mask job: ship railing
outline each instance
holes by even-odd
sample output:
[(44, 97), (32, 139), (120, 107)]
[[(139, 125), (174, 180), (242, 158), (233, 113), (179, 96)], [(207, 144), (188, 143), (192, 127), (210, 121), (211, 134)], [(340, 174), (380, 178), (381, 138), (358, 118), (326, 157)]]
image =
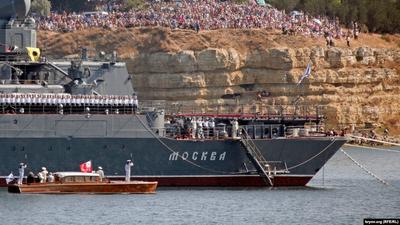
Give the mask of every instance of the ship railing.
[(269, 166), (269, 170), (268, 171), (272, 174), (270, 175), (287, 174), (291, 172), (289, 171), (286, 163), (282, 161), (264, 161), (266, 162), (262, 162), (265, 166), (266, 164), (268, 168)]
[[(250, 125), (244, 125), (240, 126), (240, 130), (244, 129), (247, 133), (247, 135), (253, 139), (272, 139), (284, 137), (303, 137), (310, 136), (308, 137), (321, 136), (327, 136), (324, 132), (324, 126), (320, 124), (309, 125), (305, 124), (300, 126), (285, 126), (282, 124), (252, 124)], [(232, 127), (227, 127), (228, 133), (229, 133)]]
[(14, 103), (12, 104), (0, 104), (0, 114), (63, 114), (110, 114), (134, 114), (139, 113), (135, 107), (131, 106), (121, 106), (103, 105), (85, 104), (75, 105), (71, 104), (59, 105), (35, 104), (20, 104)]
[(326, 136), (324, 124), (305, 124), (301, 126), (289, 126), (285, 127), (285, 136), (289, 137), (293, 137), (312, 136)]
[(141, 106), (146, 107), (152, 107), (158, 109), (164, 109), (166, 115), (191, 116), (199, 116), (206, 115), (212, 117), (212, 116), (221, 115), (245, 117), (257, 117), (265, 119), (305, 120), (321, 120), (324, 118), (324, 114), (327, 110), (325, 106), (315, 105), (272, 105), (261, 103), (235, 105), (227, 104), (208, 104), (197, 106), (190, 106), (177, 103), (166, 103), (166, 101), (141, 101)]
[[(61, 85), (63, 84), (59, 81), (62, 81), (62, 79), (57, 80), (60, 82), (51, 82), (47, 80), (39, 79), (5, 79), (0, 82), (0, 85), (42, 85), (40, 86), (47, 85)], [(17, 93), (13, 93), (11, 94), (15, 94)], [(45, 80), (46, 84), (44, 82)], [(22, 94), (24, 94), (23, 92)]]
[[(316, 125), (288, 126), (284, 126), (280, 124), (253, 124), (251, 125), (243, 125), (239, 126), (239, 131), (238, 136), (244, 130), (248, 138), (255, 139), (268, 139), (285, 138), (308, 137), (320, 137), (328, 135), (324, 131), (323, 125)], [(185, 128), (178, 124), (168, 124), (165, 128), (165, 133), (167, 137), (181, 139), (226, 139), (233, 138), (232, 129), (232, 125), (220, 124), (214, 128), (206, 127), (208, 128), (203, 127), (202, 133), (201, 137), (197, 136), (198, 132), (197, 131), (193, 132), (190, 127)]]

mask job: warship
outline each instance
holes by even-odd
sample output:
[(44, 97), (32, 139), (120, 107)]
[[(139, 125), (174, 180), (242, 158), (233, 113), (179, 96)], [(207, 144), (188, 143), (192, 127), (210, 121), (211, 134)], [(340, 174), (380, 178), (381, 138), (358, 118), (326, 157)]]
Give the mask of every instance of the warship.
[(130, 158), (134, 163), (132, 178), (136, 180), (157, 181), (160, 186), (305, 186), (346, 141), (344, 137), (324, 135), (320, 127), (324, 118), (320, 115), (289, 115), (282, 112), (273, 114), (240, 112), (236, 113), (221, 113), (169, 112), (161, 107), (147, 106), (138, 101), (132, 83), (132, 77), (128, 72), (125, 63), (119, 61), (115, 52), (106, 57), (101, 53), (97, 59), (88, 59), (88, 49), (83, 48), (79, 58), (71, 60), (48, 60), (36, 46), (36, 32), (34, 19), (28, 16), (31, 0), (5, 0), (0, 2), (0, 162), (0, 185), (6, 186), (5, 177), (12, 172), (17, 175), (17, 168), (20, 162), (27, 163), (29, 171), (37, 171), (45, 165), (50, 171), (76, 171), (81, 163), (91, 160), (94, 165), (101, 166), (110, 180), (124, 180), (124, 162)]

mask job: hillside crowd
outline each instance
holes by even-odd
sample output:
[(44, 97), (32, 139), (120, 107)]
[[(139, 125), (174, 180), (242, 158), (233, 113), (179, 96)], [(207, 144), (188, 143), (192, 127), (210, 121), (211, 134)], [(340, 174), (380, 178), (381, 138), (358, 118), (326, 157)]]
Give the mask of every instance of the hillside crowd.
[(286, 34), (310, 36), (311, 37), (328, 35), (335, 38), (345, 37), (347, 33), (343, 32), (338, 20), (330, 20), (325, 17), (312, 17), (301, 12), (294, 12), (288, 13), (269, 6), (261, 6), (256, 3), (238, 4), (229, 1), (207, 0), (183, 0), (175, 2), (167, 2), (163, 1), (149, 2), (147, 7), (143, 9), (137, 9), (126, 12), (119, 10), (119, 5), (105, 6), (106, 12), (102, 13), (85, 14), (69, 13), (53, 13), (47, 17), (37, 18), (39, 29), (62, 32), (69, 32), (96, 27), (111, 29), (121, 28), (154, 26), (169, 27), (173, 29), (213, 30), (224, 28), (244, 28), (279, 29)]

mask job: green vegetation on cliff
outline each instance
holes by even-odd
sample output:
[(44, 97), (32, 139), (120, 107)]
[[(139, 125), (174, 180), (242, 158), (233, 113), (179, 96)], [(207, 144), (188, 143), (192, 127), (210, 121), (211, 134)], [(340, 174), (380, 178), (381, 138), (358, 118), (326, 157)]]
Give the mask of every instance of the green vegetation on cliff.
[(360, 24), (366, 25), (366, 26), (370, 32), (395, 33), (400, 33), (400, 0), (270, 0), (269, 2), (274, 6), (280, 9), (284, 9), (288, 11), (297, 10), (302, 10), (314, 16), (321, 15), (326, 15), (332, 18), (338, 17), (343, 24), (348, 25), (353, 21), (356, 21)]
[(49, 0), (36, 0), (32, 2), (32, 6), (31, 8), (32, 12), (33, 12), (41, 16), (46, 16), (50, 14), (51, 8), (51, 4)]

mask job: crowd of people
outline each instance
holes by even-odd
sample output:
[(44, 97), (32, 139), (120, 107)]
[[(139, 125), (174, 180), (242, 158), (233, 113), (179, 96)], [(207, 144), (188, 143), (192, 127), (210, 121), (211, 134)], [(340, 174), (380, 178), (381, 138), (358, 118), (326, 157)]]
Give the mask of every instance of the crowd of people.
[(279, 10), (268, 5), (261, 6), (254, 2), (250, 2), (243, 4), (237, 4), (230, 1), (208, 0), (180, 0), (178, 1), (156, 1), (148, 2), (148, 6), (141, 9), (134, 9), (127, 12), (120, 10), (119, 5), (108, 5), (103, 8), (107, 11), (100, 11), (97, 13), (52, 13), (47, 17), (36, 18), (39, 30), (46, 30), (62, 32), (70, 32), (94, 27), (110, 29), (156, 26), (167, 27), (175, 29), (211, 30), (225, 28), (231, 28), (235, 29), (244, 28), (277, 29), (288, 35), (301, 35), (314, 37), (319, 36), (330, 36), (335, 38), (346, 37), (347, 33), (342, 30), (338, 19), (331, 20), (326, 17), (313, 17), (302, 12), (295, 11), (288, 13)]

